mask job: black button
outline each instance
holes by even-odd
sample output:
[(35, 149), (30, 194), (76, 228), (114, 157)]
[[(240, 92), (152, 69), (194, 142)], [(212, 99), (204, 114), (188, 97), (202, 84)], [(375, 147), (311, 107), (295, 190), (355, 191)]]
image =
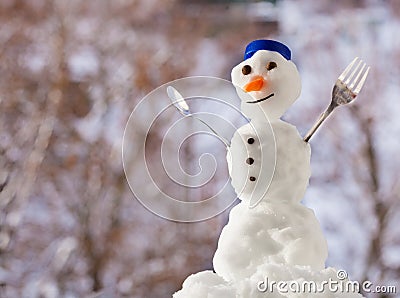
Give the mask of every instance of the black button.
[(250, 157), (246, 159), (246, 163), (250, 165), (252, 165), (254, 163), (254, 159)]
[(251, 176), (249, 177), (250, 181), (254, 182), (256, 179), (255, 177)]
[(248, 138), (248, 141), (247, 139), (248, 144), (253, 144), (255, 140), (253, 139), (255, 138)]

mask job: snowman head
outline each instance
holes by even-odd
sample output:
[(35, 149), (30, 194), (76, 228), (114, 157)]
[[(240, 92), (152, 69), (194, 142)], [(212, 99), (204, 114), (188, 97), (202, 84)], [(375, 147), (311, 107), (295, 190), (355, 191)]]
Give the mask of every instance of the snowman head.
[(291, 55), (289, 48), (279, 42), (271, 40), (257, 40), (252, 42), (247, 46), (244, 61), (234, 67), (231, 74), (232, 82), (235, 86), (242, 101), (241, 107), (244, 114), (248, 117), (255, 120), (260, 119), (267, 118), (272, 121), (280, 118), (299, 96), (301, 89), (301, 83), (299, 74), (294, 63), (290, 61)]

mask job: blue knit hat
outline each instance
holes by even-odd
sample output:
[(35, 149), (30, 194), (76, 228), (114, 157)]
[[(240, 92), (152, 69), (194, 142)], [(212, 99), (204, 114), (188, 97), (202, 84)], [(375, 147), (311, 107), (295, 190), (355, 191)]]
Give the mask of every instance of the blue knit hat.
[(262, 50), (274, 51), (279, 53), (285, 58), (288, 60), (292, 59), (291, 58), (291, 52), (289, 48), (285, 45), (284, 44), (274, 40), (255, 40), (248, 44), (245, 51), (244, 60), (248, 60), (247, 59), (252, 57), (257, 51)]

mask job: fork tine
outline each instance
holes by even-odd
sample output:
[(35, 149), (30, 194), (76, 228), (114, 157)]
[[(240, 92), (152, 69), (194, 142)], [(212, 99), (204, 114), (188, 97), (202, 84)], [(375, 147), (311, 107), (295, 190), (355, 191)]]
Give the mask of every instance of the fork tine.
[(369, 72), (370, 68), (371, 67), (368, 67), (362, 78), (358, 84), (356, 88), (353, 93), (356, 95), (358, 95), (358, 94), (361, 90), (361, 89), (363, 86), (365, 82)]
[[(358, 82), (359, 78), (364, 71), (365, 67), (366, 67), (366, 63), (364, 62), (361, 68), (358, 72), (356, 77), (355, 78), (349, 86), (350, 89), (353, 89), (357, 82)], [(362, 62), (362, 61), (363, 60), (359, 61)]]
[(357, 65), (354, 68), (352, 72), (349, 77), (348, 77), (344, 83), (347, 85), (348, 85), (353, 78), (356, 73), (359, 69), (359, 68), (363, 61), (361, 60), (359, 60)]
[(339, 77), (338, 80), (343, 81), (344, 79), (350, 71), (353, 66), (358, 59), (358, 57), (356, 57), (346, 68)]

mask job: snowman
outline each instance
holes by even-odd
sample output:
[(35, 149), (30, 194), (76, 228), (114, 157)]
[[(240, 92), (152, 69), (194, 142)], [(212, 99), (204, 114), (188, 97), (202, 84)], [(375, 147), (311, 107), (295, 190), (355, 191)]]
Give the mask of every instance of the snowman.
[[(247, 46), (243, 62), (232, 69), (232, 83), (236, 86), (238, 94), (241, 99), (241, 110), (250, 119), (249, 123), (239, 128), (234, 134), (227, 155), (228, 166), (232, 184), (242, 203), (232, 209), (229, 222), (222, 232), (214, 259), (214, 269), (229, 279), (241, 279), (255, 270), (257, 266), (267, 262), (309, 266), (318, 270), (324, 268), (327, 252), (327, 246), (318, 222), (311, 210), (299, 204), (305, 192), (311, 172), (310, 167), (310, 145), (303, 140), (294, 126), (280, 119), (283, 114), (297, 99), (301, 90), (300, 76), (295, 65), (291, 60), (291, 50), (280, 42), (272, 40), (255, 40)], [(239, 235), (252, 238), (251, 244), (242, 242)], [(240, 251), (241, 261), (237, 263), (231, 260)], [(258, 260), (254, 259), (254, 252), (259, 249)], [(230, 253), (232, 247), (235, 247), (236, 252)]]
[[(272, 40), (257, 40), (250, 43), (246, 48), (243, 61), (232, 69), (232, 81), (241, 100), (241, 111), (251, 120), (236, 131), (228, 148), (227, 159), (231, 182), (241, 202), (231, 209), (228, 223), (221, 233), (213, 260), (214, 271), (204, 271), (189, 276), (185, 281), (181, 290), (174, 294), (173, 298), (198, 297), (266, 297), (266, 293), (257, 288), (263, 278), (267, 277), (277, 281), (297, 281), (312, 280), (320, 284), (329, 279), (335, 280), (337, 271), (333, 268), (325, 268), (325, 263), (328, 253), (326, 241), (313, 211), (300, 203), (306, 189), (310, 175), (310, 145), (302, 139), (294, 126), (280, 119), (285, 112), (297, 99), (301, 90), (300, 76), (295, 65), (291, 60), (291, 50), (280, 42)], [(324, 293), (317, 297), (362, 297), (356, 293)], [(271, 293), (271, 297), (309, 297), (309, 293)]]

